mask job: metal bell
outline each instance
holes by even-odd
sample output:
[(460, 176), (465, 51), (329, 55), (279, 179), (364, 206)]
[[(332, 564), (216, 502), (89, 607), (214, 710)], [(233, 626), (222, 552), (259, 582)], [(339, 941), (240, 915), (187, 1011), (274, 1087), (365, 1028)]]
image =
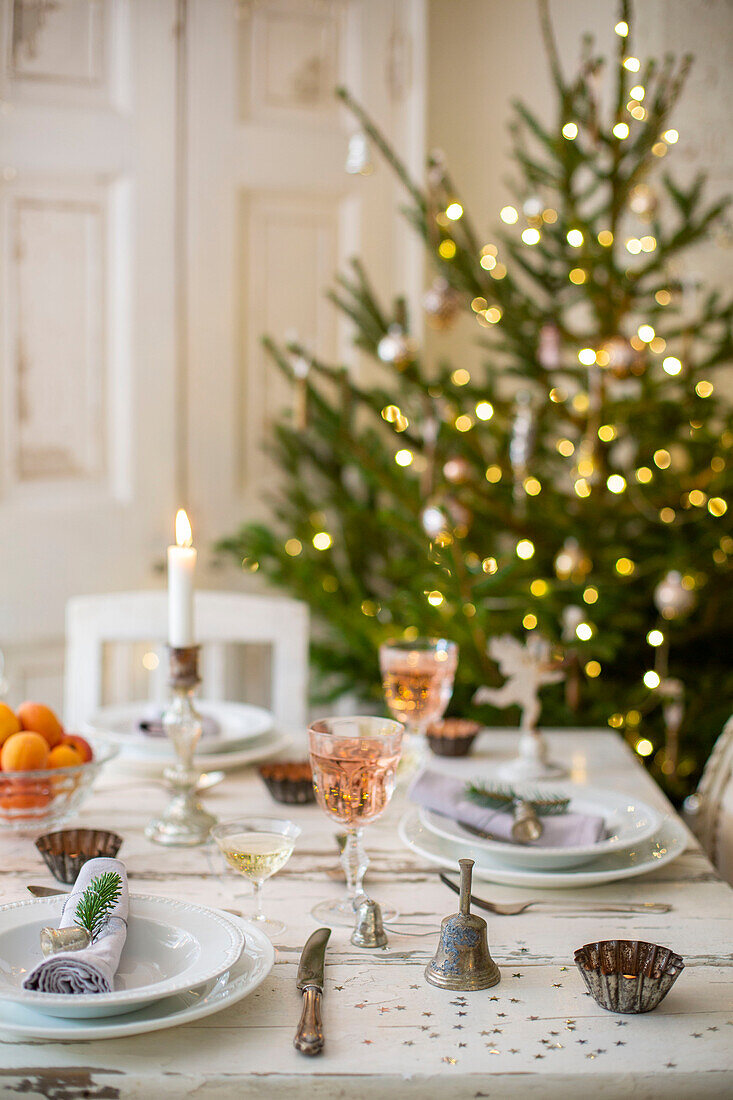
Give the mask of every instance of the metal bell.
[(354, 908), (356, 912), (356, 923), (351, 938), (351, 943), (355, 946), (362, 948), (375, 948), (387, 946), (387, 936), (384, 929), (382, 915), (379, 904), (362, 893), (354, 901)]
[(484, 919), (470, 913), (471, 878), (474, 861), (462, 858), (459, 862), (461, 876), (459, 913), (444, 918), (441, 924), (440, 942), (437, 951), (425, 971), (427, 981), (440, 988), (465, 991), (489, 988), (500, 982), (500, 971), (490, 954), (487, 936), (487, 925)]
[(40, 933), (40, 945), (44, 957), (63, 951), (74, 951), (86, 949), (91, 943), (91, 937), (86, 929), (76, 926), (62, 928), (44, 927)]

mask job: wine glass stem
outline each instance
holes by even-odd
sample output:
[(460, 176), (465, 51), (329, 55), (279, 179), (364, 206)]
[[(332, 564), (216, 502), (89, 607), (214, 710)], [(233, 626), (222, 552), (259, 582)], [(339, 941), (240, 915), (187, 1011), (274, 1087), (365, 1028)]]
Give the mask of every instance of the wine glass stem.
[(363, 828), (353, 826), (348, 829), (346, 842), (341, 855), (341, 862), (345, 873), (349, 895), (352, 901), (363, 892), (363, 879), (368, 866), (368, 860), (363, 845)]
[(255, 911), (254, 915), (254, 919), (262, 921), (266, 919), (265, 918), (262, 906), (262, 881), (253, 881), (253, 887), (254, 907)]

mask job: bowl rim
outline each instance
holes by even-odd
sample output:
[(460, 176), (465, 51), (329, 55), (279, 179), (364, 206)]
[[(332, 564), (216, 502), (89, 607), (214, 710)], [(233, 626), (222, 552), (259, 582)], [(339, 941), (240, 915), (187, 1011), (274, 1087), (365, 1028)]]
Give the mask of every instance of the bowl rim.
[(574, 961), (579, 968), (594, 973), (600, 973), (602, 969), (598, 966), (586, 965), (583, 958), (591, 948), (598, 947), (608, 944), (635, 945), (642, 947), (652, 948), (669, 953), (665, 968), (672, 965), (679, 969), (684, 969), (685, 964), (682, 956), (672, 948), (644, 940), (618, 938), (595, 941), (591, 941), (574, 950)]
[(120, 748), (110, 741), (96, 741), (91, 746), (94, 752), (93, 759), (78, 765), (30, 770), (0, 770), (0, 784), (7, 779), (11, 781), (23, 780), (24, 782), (62, 776), (73, 776), (83, 773), (84, 769), (97, 769), (118, 755)]

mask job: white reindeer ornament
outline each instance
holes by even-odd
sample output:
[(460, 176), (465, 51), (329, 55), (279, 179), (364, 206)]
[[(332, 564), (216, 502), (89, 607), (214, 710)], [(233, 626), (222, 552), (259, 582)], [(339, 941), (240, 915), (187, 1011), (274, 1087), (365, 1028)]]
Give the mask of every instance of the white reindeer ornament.
[(501, 674), (507, 679), (499, 689), (483, 686), (476, 691), (473, 702), (478, 703), (487, 702), (499, 707), (518, 705), (521, 709), (519, 754), (517, 758), (499, 769), (501, 778), (514, 781), (534, 781), (547, 778), (556, 778), (565, 773), (565, 769), (549, 761), (547, 742), (538, 727), (541, 710), (539, 692), (544, 686), (561, 681), (565, 677), (560, 662), (552, 657), (549, 641), (533, 632), (524, 645), (509, 634), (491, 639), (488, 646), (488, 655), (498, 663)]

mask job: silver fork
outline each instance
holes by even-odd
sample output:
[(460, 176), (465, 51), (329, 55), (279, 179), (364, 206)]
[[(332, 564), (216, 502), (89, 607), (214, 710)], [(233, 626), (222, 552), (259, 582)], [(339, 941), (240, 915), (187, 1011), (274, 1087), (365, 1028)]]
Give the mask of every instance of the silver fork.
[[(568, 909), (573, 908), (594, 912), (627, 913), (652, 913), (656, 914), (667, 913), (672, 910), (672, 906), (665, 903), (631, 903), (621, 904), (597, 901), (568, 902), (551, 899), (536, 899), (525, 902), (501, 904), (488, 901), (471, 894), (471, 903), (477, 907), (497, 915), (508, 916), (518, 915), (533, 907), (539, 906)], [(461, 888), (445, 875), (440, 873), (440, 880), (458, 895)]]

